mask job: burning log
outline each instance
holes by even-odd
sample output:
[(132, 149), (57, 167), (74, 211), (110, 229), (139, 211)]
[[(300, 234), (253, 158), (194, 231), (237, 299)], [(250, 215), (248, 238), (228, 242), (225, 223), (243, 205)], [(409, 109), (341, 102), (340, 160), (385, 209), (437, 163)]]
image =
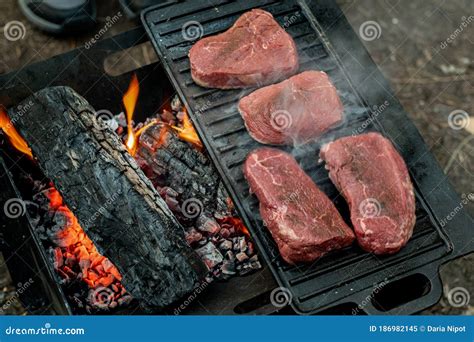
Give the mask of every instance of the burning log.
[[(226, 280), (236, 274), (245, 275), (261, 268), (250, 234), (240, 218), (236, 214), (231, 200), (216, 169), (205, 152), (198, 148), (193, 141), (185, 140), (173, 129), (166, 125), (154, 125), (143, 131), (138, 142), (137, 152), (134, 156), (144, 172), (152, 181), (172, 211), (178, 218), (185, 228), (188, 244), (192, 246), (210, 270), (210, 274), (206, 278), (210, 282), (214, 279)], [(174, 122), (175, 116), (169, 116)], [(163, 113), (159, 121), (163, 121)], [(179, 115), (179, 111), (172, 110)]]
[[(174, 131), (165, 126), (153, 126), (143, 132), (140, 138), (138, 150), (135, 157), (147, 175), (156, 186), (170, 188), (177, 192), (180, 197), (194, 201), (200, 212), (185, 212), (186, 208), (182, 208), (182, 218), (194, 219), (201, 215), (208, 217), (224, 217), (229, 215), (227, 202), (228, 196), (217, 171), (208, 157), (185, 141), (181, 140)], [(174, 194), (169, 194), (171, 199)]]
[(66, 87), (46, 88), (25, 101), (33, 104), (27, 113), (11, 113), (10, 117), (28, 143), (45, 175), (50, 178), (63, 197), (66, 204), (73, 211), (79, 222), (101, 254), (109, 258), (120, 271), (123, 285), (135, 298), (151, 307), (165, 307), (192, 290), (205, 269), (196, 253), (186, 243), (183, 230), (163, 200), (126, 150), (117, 135), (94, 115), (95, 111), (85, 100), (71, 89)]

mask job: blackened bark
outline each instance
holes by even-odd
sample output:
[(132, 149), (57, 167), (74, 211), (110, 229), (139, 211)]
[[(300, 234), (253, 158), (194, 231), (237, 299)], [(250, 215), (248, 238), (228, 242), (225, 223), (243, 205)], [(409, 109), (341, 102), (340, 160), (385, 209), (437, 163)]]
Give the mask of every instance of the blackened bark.
[(216, 169), (208, 157), (190, 144), (180, 139), (175, 132), (165, 126), (153, 126), (145, 131), (141, 136), (137, 156), (138, 160), (143, 159), (145, 167), (150, 169), (148, 175), (153, 181), (153, 183), (161, 187), (169, 187), (178, 192), (181, 202), (190, 199), (195, 199), (202, 203), (203, 214), (207, 216), (225, 217), (230, 215), (227, 200), (229, 196)]
[(10, 113), (12, 121), (26, 140), (45, 175), (50, 178), (63, 197), (65, 202), (75, 215), (83, 228), (101, 252), (115, 264), (123, 276), (122, 283), (136, 299), (153, 307), (164, 307), (179, 299), (192, 290), (204, 269), (201, 260), (185, 242), (183, 230), (157, 192), (124, 147), (118, 136), (96, 118), (94, 109), (80, 96), (68, 87), (55, 87), (42, 90), (25, 101), (34, 103), (26, 113)]

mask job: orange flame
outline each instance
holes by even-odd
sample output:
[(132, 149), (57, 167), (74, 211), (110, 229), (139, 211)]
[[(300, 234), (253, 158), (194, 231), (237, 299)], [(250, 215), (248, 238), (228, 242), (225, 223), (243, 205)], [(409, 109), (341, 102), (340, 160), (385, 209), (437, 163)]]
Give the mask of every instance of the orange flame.
[(173, 126), (159, 120), (153, 121), (135, 131), (132, 123), (135, 110), (139, 95), (139, 83), (136, 74), (133, 74), (131, 81), (127, 90), (123, 97), (123, 103), (126, 112), (127, 126), (127, 138), (125, 144), (129, 152), (134, 157), (138, 148), (138, 141), (141, 134), (149, 128), (155, 125), (160, 125), (169, 127), (178, 133), (179, 138), (190, 143), (199, 148), (203, 147), (202, 143), (186, 111), (185, 107), (183, 107), (185, 114), (183, 118), (183, 127)]
[(197, 147), (202, 148), (203, 146), (201, 141), (193, 125), (193, 124), (188, 115), (186, 109), (183, 110), (185, 110), (185, 114), (183, 117), (183, 127), (179, 127), (173, 126), (171, 127), (178, 132), (178, 136), (179, 138), (192, 144)]
[(32, 153), (26, 142), (16, 130), (6, 112), (3, 108), (0, 108), (0, 127), (7, 136), (12, 145), (18, 150), (27, 155), (32, 159), (33, 159)]
[(137, 137), (133, 129), (132, 122), (133, 117), (135, 109), (139, 94), (139, 83), (136, 74), (133, 74), (130, 84), (126, 92), (123, 97), (123, 104), (125, 108), (126, 113), (128, 134), (126, 142), (126, 146), (129, 151), (131, 155), (135, 155), (137, 147)]

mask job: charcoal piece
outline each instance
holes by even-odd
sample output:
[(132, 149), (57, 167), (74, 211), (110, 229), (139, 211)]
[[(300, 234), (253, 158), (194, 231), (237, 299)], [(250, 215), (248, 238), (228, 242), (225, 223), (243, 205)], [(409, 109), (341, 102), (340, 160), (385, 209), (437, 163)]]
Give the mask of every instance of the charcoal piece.
[(253, 270), (257, 270), (262, 268), (260, 267), (262, 267), (260, 262), (258, 261), (254, 261), (256, 262), (251, 262), (250, 265)]
[(255, 270), (251, 265), (250, 263), (245, 263), (241, 265), (238, 265), (242, 267), (239, 267), (239, 275), (242, 276), (246, 275), (254, 271)]
[(233, 262), (228, 261), (224, 261), (222, 266), (221, 269), (223, 274), (228, 275), (234, 275), (236, 274), (235, 265)]
[(206, 216), (207, 215), (200, 215), (196, 222), (196, 226), (200, 231), (208, 233), (212, 235), (217, 234), (220, 230), (220, 226), (214, 218)]
[(23, 106), (27, 111), (9, 113), (13, 122), (27, 142), (45, 175), (50, 178), (81, 225), (102, 254), (111, 260), (123, 276), (122, 283), (131, 294), (145, 306), (152, 308), (160, 308), (168, 305), (192, 291), (195, 283), (200, 280), (201, 273), (205, 268), (198, 256), (186, 243), (183, 230), (155, 189), (126, 150), (118, 136), (98, 119), (93, 108), (80, 96), (67, 86), (43, 89), (24, 101)]
[(188, 243), (188, 244), (192, 246), (193, 244), (197, 243), (203, 239), (203, 235), (194, 228), (192, 227), (186, 231), (185, 236)]
[(182, 103), (179, 97), (175, 95), (171, 101), (171, 109), (175, 112), (177, 112), (182, 109)]
[(240, 237), (236, 237), (232, 239), (233, 241), (233, 250), (238, 253), (242, 251), (241, 247), (246, 247), (245, 237), (241, 236)]
[(236, 259), (240, 262), (242, 262), (248, 259), (247, 253), (246, 255), (244, 252), (241, 252), (235, 255)]
[(224, 260), (223, 256), (220, 252), (212, 242), (208, 242), (207, 244), (203, 246), (198, 249), (196, 249), (196, 252), (200, 255), (202, 259), (209, 268), (210, 269), (214, 268), (216, 266)]
[(232, 247), (232, 242), (228, 240), (223, 240), (225, 241), (222, 241), (219, 245), (220, 250), (225, 251), (227, 251), (231, 249)]
[(259, 260), (257, 255), (252, 256), (249, 260), (251, 262), (258, 262)]
[(248, 247), (246, 252), (249, 256), (254, 254), (255, 250), (254, 249), (254, 244), (250, 241), (247, 242), (247, 247)]
[[(219, 233), (220, 233), (220, 235), (224, 238), (228, 238), (231, 234), (229, 230), (229, 229), (226, 228), (222, 228)], [(232, 249), (232, 246), (231, 247)]]
[[(227, 216), (228, 216), (229, 212), (233, 212), (234, 211), (233, 204), (223, 183), (224, 182), (220, 182), (218, 186), (217, 192), (216, 205), (216, 212), (214, 215), (216, 218), (221, 219)], [(228, 208), (231, 207), (231, 209)]]
[(225, 255), (227, 259), (228, 260), (233, 261), (235, 260), (235, 256), (233, 252), (230, 249)]
[(244, 252), (247, 251), (247, 243), (245, 239), (246, 238), (243, 238), (239, 240), (239, 247), (240, 251)]
[(166, 110), (164, 110), (161, 114), (160, 116), (163, 121), (169, 123), (173, 124), (175, 121), (175, 116), (170, 112)]
[(114, 117), (114, 120), (117, 122), (120, 127), (127, 127), (127, 120), (125, 115), (126, 114), (122, 112)]

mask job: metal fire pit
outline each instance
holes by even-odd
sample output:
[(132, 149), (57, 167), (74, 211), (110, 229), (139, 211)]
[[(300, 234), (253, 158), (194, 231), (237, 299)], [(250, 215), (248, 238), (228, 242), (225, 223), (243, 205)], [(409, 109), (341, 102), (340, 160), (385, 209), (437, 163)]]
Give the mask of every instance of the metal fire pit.
[[(85, 97), (96, 110), (107, 110), (115, 114), (121, 113), (122, 92), (128, 87), (132, 73), (136, 73), (141, 83), (141, 94), (136, 111), (138, 120), (143, 121), (146, 117), (160, 110), (160, 106), (168, 102), (176, 93), (160, 63), (154, 63), (121, 75), (113, 76), (106, 73), (104, 69), (104, 63), (109, 56), (149, 41), (143, 28), (138, 28), (98, 43), (89, 49), (80, 48), (44, 61), (27, 66), (18, 71), (0, 76), (0, 104), (8, 108), (13, 107), (35, 92), (50, 86), (69, 86)], [(54, 270), (52, 261), (34, 229), (34, 223), (26, 212), (26, 215), (13, 219), (2, 216), (2, 235), (0, 235), (0, 246), (13, 280), (14, 284), (23, 283), (32, 278), (33, 282), (27, 291), (20, 293), (20, 299), (30, 314), (73, 314), (77, 313), (68, 299), (66, 286), (60, 284), (60, 279)], [(278, 309), (270, 304), (269, 293), (277, 285), (267, 267), (251, 275), (233, 278), (228, 282), (211, 284), (183, 313), (202, 314), (273, 313)], [(32, 189), (22, 179), (30, 176), (34, 179), (43, 179), (41, 171), (26, 158), (22, 156), (6, 143), (0, 150), (0, 204), (2, 208), (7, 200), (13, 198), (29, 199), (32, 195)], [(135, 307), (119, 311), (109, 312), (107, 314), (137, 314), (144, 313)], [(174, 314), (172, 308), (165, 313)], [(62, 70), (59, 78), (57, 70)]]

